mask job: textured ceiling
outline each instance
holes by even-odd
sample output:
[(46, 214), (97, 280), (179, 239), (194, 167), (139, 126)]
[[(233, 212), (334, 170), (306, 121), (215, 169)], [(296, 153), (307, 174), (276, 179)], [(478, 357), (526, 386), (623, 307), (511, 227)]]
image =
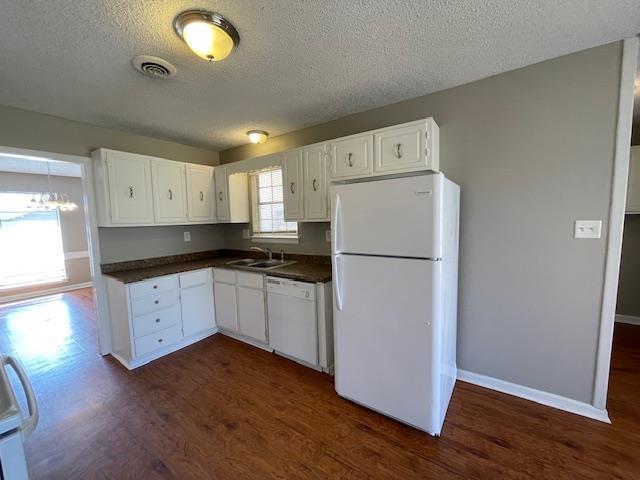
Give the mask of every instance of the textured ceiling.
[[(0, 104), (46, 113), (101, 126), (126, 130), (220, 150), (248, 142), (243, 132), (252, 128), (265, 129), (276, 135), (350, 114), (451, 87), (554, 57), (632, 36), (640, 30), (639, 0), (394, 0), (229, 0), (225, 1), (125, 0), (5, 0), (0, 3)], [(241, 36), (240, 47), (222, 63), (210, 64), (193, 55), (172, 30), (172, 20), (177, 13), (193, 6), (217, 11), (233, 22)], [(144, 77), (132, 70), (130, 59), (139, 53), (163, 57), (178, 67), (178, 77), (162, 82)]]

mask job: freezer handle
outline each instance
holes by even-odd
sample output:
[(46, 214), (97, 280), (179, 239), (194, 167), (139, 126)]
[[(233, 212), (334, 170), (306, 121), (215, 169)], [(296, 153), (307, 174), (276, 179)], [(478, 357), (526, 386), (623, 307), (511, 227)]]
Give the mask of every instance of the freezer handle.
[(11, 366), (17, 375), (20, 382), (24, 390), (28, 405), (29, 415), (23, 422), (21, 429), (22, 436), (24, 441), (28, 439), (35, 429), (39, 419), (39, 412), (36, 397), (30, 382), (24, 370), (18, 361), (13, 357), (6, 355), (0, 355), (1, 358), (3, 369), (5, 365)]
[(343, 305), (343, 297), (341, 276), (342, 276), (342, 255), (334, 255), (333, 258), (333, 280), (334, 296), (336, 303), (336, 307), (338, 311), (342, 311)]
[(335, 204), (333, 214), (333, 219), (331, 227), (332, 237), (332, 248), (334, 253), (340, 253), (340, 248), (338, 244), (338, 239), (341, 234), (342, 226), (342, 217), (341, 208), (340, 195), (336, 193), (335, 196)]

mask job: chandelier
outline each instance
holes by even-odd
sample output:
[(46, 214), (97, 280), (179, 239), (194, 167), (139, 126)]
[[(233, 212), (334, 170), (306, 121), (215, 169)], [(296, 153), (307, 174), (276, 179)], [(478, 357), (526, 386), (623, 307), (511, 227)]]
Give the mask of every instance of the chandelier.
[(68, 194), (54, 192), (52, 186), (50, 171), (50, 165), (47, 161), (47, 176), (49, 189), (48, 192), (43, 192), (39, 194), (33, 194), (28, 208), (36, 210), (49, 210), (70, 211), (76, 210), (79, 206), (74, 202), (70, 200)]

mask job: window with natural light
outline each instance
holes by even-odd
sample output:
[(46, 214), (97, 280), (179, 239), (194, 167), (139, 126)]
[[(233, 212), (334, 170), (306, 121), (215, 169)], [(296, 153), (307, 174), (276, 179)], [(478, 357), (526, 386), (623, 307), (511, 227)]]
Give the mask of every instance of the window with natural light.
[(275, 168), (251, 174), (252, 196), (252, 216), (253, 236), (261, 238), (281, 238), (298, 239), (298, 227), (297, 222), (286, 222), (284, 217), (282, 168)]
[(50, 210), (37, 210), (33, 208), (33, 193), (10, 193), (0, 192), (0, 289), (6, 289), (65, 280), (67, 277), (65, 267), (64, 255), (58, 211), (54, 209)]

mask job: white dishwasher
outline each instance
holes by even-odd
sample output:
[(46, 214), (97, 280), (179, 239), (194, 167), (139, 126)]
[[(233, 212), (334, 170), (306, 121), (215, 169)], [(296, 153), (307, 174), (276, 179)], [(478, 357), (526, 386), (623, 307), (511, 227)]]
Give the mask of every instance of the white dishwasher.
[(319, 363), (318, 354), (318, 328), (315, 284), (274, 277), (267, 277), (267, 295), (269, 334), (269, 344), (276, 352), (317, 367)]

